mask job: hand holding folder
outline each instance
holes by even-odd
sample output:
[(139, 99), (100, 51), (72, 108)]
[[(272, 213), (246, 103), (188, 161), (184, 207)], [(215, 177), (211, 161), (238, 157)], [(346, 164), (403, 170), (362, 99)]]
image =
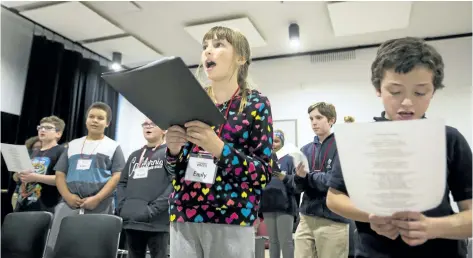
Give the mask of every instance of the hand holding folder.
[(139, 110), (163, 130), (166, 130), (172, 126), (177, 125), (184, 128), (185, 123), (192, 121), (200, 121), (210, 126), (217, 126), (226, 122), (225, 118), (220, 112), (206, 92), (184, 63), (180, 57), (168, 57), (133, 69), (117, 72), (104, 73), (102, 77), (109, 85), (117, 91)]
[(178, 155), (178, 154), (183, 146), (187, 141), (186, 130), (179, 126), (171, 126), (168, 130), (165, 136), (165, 140), (169, 150), (170, 150), (171, 155)]

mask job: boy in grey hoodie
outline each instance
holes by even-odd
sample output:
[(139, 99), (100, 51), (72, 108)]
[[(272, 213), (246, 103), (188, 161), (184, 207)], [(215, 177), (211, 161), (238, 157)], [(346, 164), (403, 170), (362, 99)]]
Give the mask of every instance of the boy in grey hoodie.
[(119, 216), (123, 218), (123, 228), (125, 229), (129, 255), (130, 258), (145, 258), (147, 247), (149, 248), (152, 258), (162, 258), (167, 257), (167, 248), (169, 240), (169, 218), (168, 211), (169, 207), (168, 198), (172, 191), (171, 176), (165, 169), (163, 165), (165, 158), (164, 132), (150, 120), (146, 119), (142, 125), (144, 136), (148, 144), (131, 154), (123, 171), (117, 187), (117, 211)]

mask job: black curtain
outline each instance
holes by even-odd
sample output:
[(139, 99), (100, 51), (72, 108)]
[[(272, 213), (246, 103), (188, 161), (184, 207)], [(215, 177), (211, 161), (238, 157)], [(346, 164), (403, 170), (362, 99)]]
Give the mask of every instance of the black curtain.
[(87, 109), (93, 102), (100, 101), (107, 103), (114, 113), (112, 117), (111, 125), (106, 132), (107, 136), (114, 139), (115, 135), (116, 114), (118, 105), (118, 93), (112, 88), (100, 77), (103, 72), (107, 71), (107, 67), (101, 66), (98, 61), (84, 58), (81, 53), (65, 49), (63, 44), (49, 40), (42, 36), (34, 36), (30, 58), (23, 102), (16, 140), (18, 144), (23, 144), (26, 139), (37, 134), (36, 127), (42, 117), (55, 115), (65, 120), (66, 126), (61, 142), (67, 142), (87, 134), (85, 123), (85, 117)]
[[(1, 224), (3, 224), (4, 217), (9, 213), (12, 212), (12, 208), (11, 201), (13, 193), (15, 189), (16, 183), (12, 180), (12, 176), (10, 172), (9, 173), (2, 155), (1, 158), (1, 190), (7, 190), (6, 192), (2, 191), (1, 194)], [(15, 144), (16, 134), (16, 125), (18, 124), (19, 116), (17, 115), (4, 112), (1, 112), (1, 137), (2, 143)]]
[[(44, 116), (55, 115), (63, 119), (66, 124), (65, 130), (61, 139), (60, 143), (67, 142), (86, 135), (85, 117), (87, 109), (92, 103), (99, 101), (107, 103), (112, 109), (113, 113), (110, 126), (105, 133), (108, 137), (114, 139), (118, 104), (118, 93), (112, 88), (100, 77), (103, 72), (107, 71), (106, 67), (100, 65), (98, 61), (84, 58), (81, 53), (65, 49), (63, 44), (49, 40), (43, 36), (34, 36), (29, 62), (22, 106), (21, 115), (17, 116), (2, 112), (2, 118), (1, 135), (3, 143), (24, 144), (26, 139), (37, 135), (36, 127)], [(11, 198), (16, 185), (6, 167), (2, 158), (2, 189), (9, 189), (8, 194), (2, 193), (2, 223), (4, 216), (12, 210), (11, 203)]]

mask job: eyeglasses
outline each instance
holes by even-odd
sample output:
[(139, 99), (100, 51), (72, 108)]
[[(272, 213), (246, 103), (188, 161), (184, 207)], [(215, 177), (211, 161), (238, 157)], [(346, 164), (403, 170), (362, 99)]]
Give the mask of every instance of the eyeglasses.
[(142, 126), (144, 128), (149, 128), (150, 129), (156, 127), (156, 124), (152, 123), (143, 123)]
[(49, 131), (56, 131), (56, 128), (52, 126), (44, 126), (38, 125), (37, 128), (38, 131), (42, 130)]

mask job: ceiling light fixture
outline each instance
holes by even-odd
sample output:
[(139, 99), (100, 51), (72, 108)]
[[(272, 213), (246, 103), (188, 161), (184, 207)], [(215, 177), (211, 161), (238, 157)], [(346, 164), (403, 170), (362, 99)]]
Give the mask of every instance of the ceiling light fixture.
[(300, 44), (299, 25), (296, 23), (291, 23), (289, 26), (289, 35), (290, 43), (291, 47), (296, 48), (297, 48), (301, 45)]
[(117, 71), (121, 70), (122, 68), (121, 64), (122, 58), (122, 54), (119, 52), (113, 52), (112, 55), (112, 63), (110, 67), (112, 70)]

